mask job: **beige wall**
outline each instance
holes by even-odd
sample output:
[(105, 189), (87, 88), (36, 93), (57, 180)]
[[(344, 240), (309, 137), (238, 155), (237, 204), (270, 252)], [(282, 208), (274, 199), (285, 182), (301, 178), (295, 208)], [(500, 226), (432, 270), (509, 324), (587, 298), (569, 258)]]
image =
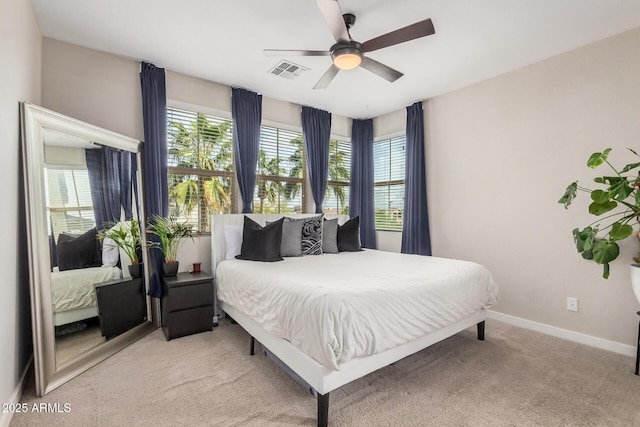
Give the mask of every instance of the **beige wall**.
[[(0, 140), (4, 161), (0, 173), (0, 182), (12, 184), (3, 186), (4, 208), (0, 210), (0, 242), (0, 257), (3, 267), (3, 280), (0, 286), (0, 340), (2, 347), (0, 354), (0, 403), (11, 403), (20, 398), (20, 377), (25, 370), (32, 352), (31, 335), (30, 306), (28, 288), (27, 246), (21, 167), (18, 105), (20, 101), (40, 103), (40, 78), (41, 38), (30, 1), (2, 1), (0, 5), (0, 56), (3, 60), (0, 69)], [(0, 412), (0, 426), (8, 424), (12, 414)]]
[[(612, 160), (619, 165), (637, 161), (624, 152), (627, 147), (640, 148), (640, 28), (629, 32), (576, 50), (426, 102), (427, 173), (433, 255), (474, 260), (489, 267), (502, 289), (502, 296), (496, 310), (503, 313), (635, 346), (639, 305), (632, 292), (629, 279), (630, 258), (640, 247), (637, 242), (627, 242), (618, 260), (613, 262), (610, 280), (601, 279), (601, 267), (581, 259), (573, 245), (571, 229), (589, 225), (593, 220), (587, 213), (588, 200), (583, 193), (567, 212), (557, 202), (569, 183), (576, 179), (588, 187), (595, 174), (585, 166), (590, 153), (613, 147)], [(580, 312), (573, 313), (566, 310), (566, 296), (578, 297)]]
[(139, 70), (139, 63), (104, 53), (84, 48), (44, 37), (42, 57), (42, 106), (69, 116), (141, 140), (143, 139), (142, 109)]

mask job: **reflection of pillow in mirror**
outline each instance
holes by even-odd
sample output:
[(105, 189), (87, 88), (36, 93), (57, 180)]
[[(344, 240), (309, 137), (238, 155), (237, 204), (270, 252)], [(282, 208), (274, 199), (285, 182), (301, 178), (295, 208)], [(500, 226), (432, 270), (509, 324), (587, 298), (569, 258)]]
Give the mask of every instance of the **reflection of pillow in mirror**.
[(243, 226), (229, 225), (225, 225), (224, 228), (225, 239), (226, 255), (226, 259), (235, 259), (236, 255), (240, 255), (241, 251), (243, 236)]
[(83, 268), (102, 266), (99, 241), (97, 238), (97, 232), (95, 227), (78, 236), (74, 236), (62, 233), (58, 236), (57, 251), (58, 266), (60, 271)]
[(113, 239), (107, 237), (103, 239), (102, 246), (102, 267), (113, 267), (117, 266), (120, 256), (120, 250), (119, 248)]

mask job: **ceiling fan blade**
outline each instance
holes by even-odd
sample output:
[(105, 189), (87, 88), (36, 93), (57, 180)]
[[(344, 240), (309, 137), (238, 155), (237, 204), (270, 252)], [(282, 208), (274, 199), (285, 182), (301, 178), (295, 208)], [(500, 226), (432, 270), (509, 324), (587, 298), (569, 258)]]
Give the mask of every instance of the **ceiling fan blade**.
[(334, 78), (337, 74), (339, 70), (336, 66), (332, 64), (330, 67), (320, 79), (313, 88), (314, 89), (323, 89), (327, 88), (330, 83)]
[(337, 42), (349, 42), (350, 38), (339, 5), (336, 0), (316, 0), (317, 5), (322, 13), (333, 36)]
[(427, 19), (413, 24), (388, 33), (377, 37), (363, 43), (362, 48), (365, 52), (369, 52), (419, 38), (434, 34), (435, 30), (431, 19)]
[(270, 49), (264, 49), (263, 51), (265, 55), (270, 56), (329, 56), (331, 52), (327, 51), (305, 50), (292, 50)]
[(390, 82), (393, 82), (403, 76), (403, 73), (402, 73), (368, 57), (363, 57), (360, 66), (373, 73), (385, 79)]

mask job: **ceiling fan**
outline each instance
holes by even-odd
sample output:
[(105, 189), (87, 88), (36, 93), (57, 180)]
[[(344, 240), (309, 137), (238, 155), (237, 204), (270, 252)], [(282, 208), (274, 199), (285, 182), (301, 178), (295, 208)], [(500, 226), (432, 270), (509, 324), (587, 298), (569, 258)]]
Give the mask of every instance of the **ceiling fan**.
[(325, 19), (336, 42), (328, 51), (306, 50), (293, 50), (263, 49), (266, 55), (327, 56), (331, 56), (333, 63), (312, 89), (323, 89), (327, 87), (340, 70), (350, 70), (360, 66), (392, 83), (404, 74), (364, 55), (366, 53), (430, 35), (434, 34), (435, 30), (431, 19), (427, 19), (374, 38), (363, 43), (352, 40), (348, 30), (354, 25), (356, 19), (355, 15), (348, 13), (343, 15), (336, 0), (315, 0)]

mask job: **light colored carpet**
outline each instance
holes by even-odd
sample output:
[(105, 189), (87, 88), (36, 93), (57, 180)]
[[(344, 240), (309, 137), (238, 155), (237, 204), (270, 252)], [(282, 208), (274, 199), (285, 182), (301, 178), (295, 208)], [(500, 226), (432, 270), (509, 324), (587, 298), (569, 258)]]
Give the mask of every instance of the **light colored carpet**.
[[(547, 336), (488, 319), (486, 342), (477, 341), (474, 327), (331, 393), (328, 424), (336, 426), (640, 426), (640, 377), (633, 375), (634, 359)], [(44, 402), (70, 404), (70, 413), (15, 413), (10, 426), (249, 426), (316, 425), (316, 399), (260, 354), (249, 357), (249, 337), (240, 327), (223, 322), (212, 333), (203, 333), (166, 342), (160, 329), (41, 399), (35, 398), (32, 385), (25, 390), (22, 401), (29, 404)]]

